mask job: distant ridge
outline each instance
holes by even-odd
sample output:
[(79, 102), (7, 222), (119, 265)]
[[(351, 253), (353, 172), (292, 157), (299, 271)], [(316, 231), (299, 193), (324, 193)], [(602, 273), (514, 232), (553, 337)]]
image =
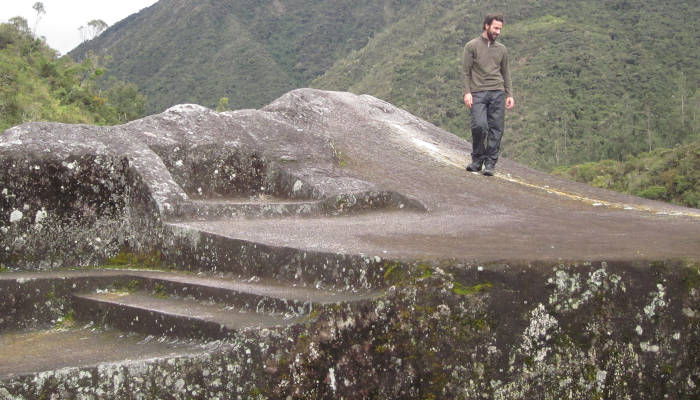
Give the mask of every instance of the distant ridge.
[(308, 84), (327, 70), (339, 58), (362, 47), (396, 15), (419, 1), (415, 0), (392, 2), (332, 0), (321, 2), (311, 2), (307, 0), (274, 1), (232, 0), (207, 0), (195, 2), (183, 0), (161, 0), (152, 6), (117, 23), (95, 39), (84, 43), (68, 54), (76, 59), (82, 59), (90, 52), (111, 57), (110, 72), (117, 76), (129, 76), (149, 98), (148, 112), (160, 112), (172, 105), (182, 103), (195, 103), (214, 108), (221, 97), (228, 97), (230, 109), (260, 107), (291, 89)]

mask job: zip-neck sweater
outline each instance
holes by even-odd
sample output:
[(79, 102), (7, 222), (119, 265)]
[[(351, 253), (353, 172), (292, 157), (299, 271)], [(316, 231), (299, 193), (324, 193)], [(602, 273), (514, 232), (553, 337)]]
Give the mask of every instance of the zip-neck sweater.
[(480, 35), (480, 36), (468, 42), (464, 48), (462, 77), (463, 91), (463, 95), (470, 93), (489, 90), (503, 90), (507, 97), (512, 97), (512, 86), (507, 51), (506, 47), (502, 44), (497, 42), (492, 42)]

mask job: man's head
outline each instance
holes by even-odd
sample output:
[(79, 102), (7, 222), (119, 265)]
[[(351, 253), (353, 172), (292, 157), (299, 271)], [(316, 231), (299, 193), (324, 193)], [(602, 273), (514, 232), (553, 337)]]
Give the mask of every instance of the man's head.
[(485, 18), (483, 24), (484, 33), (485, 33), (490, 41), (495, 41), (500, 34), (504, 22), (504, 18), (502, 14), (488, 14)]

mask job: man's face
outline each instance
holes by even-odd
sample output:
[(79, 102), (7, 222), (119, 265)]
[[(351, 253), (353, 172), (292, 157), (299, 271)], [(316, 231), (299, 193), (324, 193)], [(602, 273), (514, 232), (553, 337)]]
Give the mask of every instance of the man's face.
[(503, 24), (503, 22), (494, 19), (491, 24), (492, 25), (485, 25), (487, 35), (490, 41), (495, 41), (500, 34)]

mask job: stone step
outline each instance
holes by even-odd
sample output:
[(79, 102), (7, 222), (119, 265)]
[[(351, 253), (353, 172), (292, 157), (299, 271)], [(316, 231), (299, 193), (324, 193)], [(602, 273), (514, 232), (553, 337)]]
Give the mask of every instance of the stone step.
[(267, 314), (242, 312), (224, 304), (200, 302), (190, 298), (170, 297), (160, 297), (147, 292), (104, 292), (98, 293), (73, 295), (72, 304), (76, 320), (108, 325), (113, 328), (153, 335), (159, 335), (206, 340), (224, 339), (241, 330), (253, 328), (273, 328), (286, 326), (298, 321), (301, 317), (296, 316), (292, 317), (279, 314)]
[(190, 200), (176, 205), (174, 210), (169, 214), (169, 218), (177, 220), (210, 220), (226, 218), (263, 218), (267, 217), (315, 215), (321, 213), (323, 205), (318, 201), (303, 201), (268, 199), (264, 200), (258, 199), (206, 199), (204, 200)]
[(340, 303), (358, 302), (370, 299), (378, 295), (376, 291), (355, 292), (327, 290), (305, 287), (300, 287), (275, 281), (258, 279), (254, 282), (210, 276), (198, 276), (179, 273), (144, 272), (137, 276), (144, 282), (143, 288), (147, 290), (163, 292), (183, 297), (191, 297), (200, 301), (217, 302), (236, 308), (240, 311), (275, 314), (302, 315), (310, 313), (316, 305)]
[(379, 291), (354, 292), (316, 289), (278, 281), (255, 279), (244, 280), (218, 275), (168, 271), (104, 269), (91, 270), (9, 273), (0, 274), (0, 325), (0, 330), (49, 327), (60, 313), (69, 311), (72, 306), (73, 294), (95, 294), (107, 292), (148, 292), (167, 297), (186, 298), (206, 303), (215, 303), (239, 313), (281, 315), (291, 318), (306, 315), (319, 305), (328, 304), (361, 304), (377, 296)]
[(242, 280), (219, 275), (172, 271), (109, 269), (86, 269), (65, 271), (7, 272), (0, 274), (0, 380), (65, 367), (85, 367), (107, 363), (163, 357), (184, 356), (210, 351), (217, 346), (224, 346), (235, 332), (262, 329), (278, 329), (302, 322), (314, 308), (326, 304), (341, 304), (360, 307), (381, 292), (358, 292), (327, 290), (297, 286), (292, 283), (257, 279)]
[(202, 339), (219, 339), (228, 337), (238, 330), (250, 328), (270, 328), (288, 325), (295, 322), (313, 310), (314, 306), (325, 304), (338, 304), (352, 302), (362, 302), (375, 296), (377, 292), (356, 293), (331, 291), (285, 285), (278, 282), (248, 282), (212, 276), (198, 276), (182, 273), (141, 271), (130, 276), (132, 280), (125, 282), (131, 287), (129, 291), (117, 290), (108, 291), (99, 289), (92, 293), (72, 295), (72, 307), (78, 319), (109, 325), (116, 328), (149, 334)]
[[(133, 332), (126, 333), (120, 330), (103, 328), (94, 326), (72, 326), (48, 329), (9, 331), (0, 331), (0, 381), (26, 375), (31, 376), (37, 373), (64, 368), (84, 368), (106, 363), (117, 363), (125, 360), (142, 361), (157, 358), (180, 356), (189, 356), (219, 349), (224, 343), (215, 341), (203, 343), (199, 340), (157, 337)], [(1, 393), (0, 398), (4, 398)]]

